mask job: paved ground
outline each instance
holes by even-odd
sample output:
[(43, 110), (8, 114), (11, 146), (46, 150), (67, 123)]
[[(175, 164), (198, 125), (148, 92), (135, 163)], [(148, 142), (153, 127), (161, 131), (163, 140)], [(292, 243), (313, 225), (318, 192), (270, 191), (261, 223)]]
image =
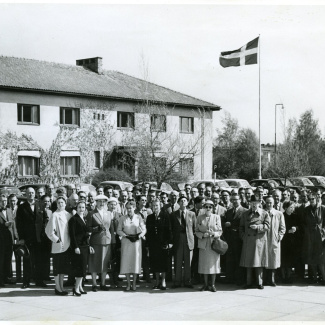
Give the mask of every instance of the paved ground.
[[(13, 285), (0, 289), (0, 320), (11, 321), (95, 321), (99, 320), (122, 321), (227, 321), (264, 321), (268, 320), (277, 321), (325, 321), (325, 287), (317, 285), (308, 286), (307, 284), (291, 285), (279, 285), (275, 288), (266, 286), (264, 290), (253, 289), (247, 290), (240, 289), (235, 285), (218, 284), (216, 293), (199, 291), (199, 286), (195, 286), (195, 290), (185, 289), (169, 289), (165, 291), (151, 290), (151, 284), (140, 283), (136, 292), (124, 292), (123, 288), (117, 289), (112, 289), (108, 292), (89, 293), (80, 297), (76, 297), (71, 294), (63, 297), (54, 295), (54, 284), (52, 280), (48, 288), (40, 289), (33, 286), (25, 290)], [(91, 290), (90, 285), (85, 285), (86, 290)]]

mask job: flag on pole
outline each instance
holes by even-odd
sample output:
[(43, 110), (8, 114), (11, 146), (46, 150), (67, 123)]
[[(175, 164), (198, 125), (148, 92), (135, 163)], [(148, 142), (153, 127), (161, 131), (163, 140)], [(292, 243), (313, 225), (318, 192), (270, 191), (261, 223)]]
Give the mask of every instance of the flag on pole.
[(258, 63), (257, 55), (259, 42), (259, 36), (239, 49), (232, 51), (221, 52), (219, 59), (220, 65), (223, 67), (238, 66), (256, 64)]

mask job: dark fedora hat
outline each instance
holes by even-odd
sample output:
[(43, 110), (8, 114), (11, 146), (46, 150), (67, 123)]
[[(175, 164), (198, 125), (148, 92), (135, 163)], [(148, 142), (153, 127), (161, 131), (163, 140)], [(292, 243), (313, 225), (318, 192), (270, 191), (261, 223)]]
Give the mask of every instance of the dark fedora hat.
[(31, 254), (30, 253), (26, 245), (22, 245), (18, 244), (19, 245), (14, 245), (14, 250), (16, 254), (22, 257), (27, 257)]

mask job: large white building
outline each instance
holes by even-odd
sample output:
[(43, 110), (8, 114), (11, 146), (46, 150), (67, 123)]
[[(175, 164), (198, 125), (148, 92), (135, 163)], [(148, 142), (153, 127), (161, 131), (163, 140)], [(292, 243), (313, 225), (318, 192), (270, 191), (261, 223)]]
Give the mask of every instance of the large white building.
[[(75, 66), (13, 57), (0, 57), (0, 147), (1, 153), (0, 168), (1, 182), (15, 183), (25, 181), (48, 180), (60, 182), (82, 180), (88, 175), (102, 167), (104, 156), (107, 161), (116, 166), (123, 167), (113, 149), (130, 150), (127, 139), (141, 129), (158, 127), (159, 137), (177, 137), (180, 162), (177, 167), (181, 170), (183, 166), (192, 166), (190, 178), (197, 179), (211, 178), (212, 170), (212, 112), (220, 110), (219, 106), (180, 93), (115, 71), (103, 70), (101, 57), (77, 60)], [(133, 177), (137, 177), (137, 167), (132, 169)], [(165, 151), (170, 149), (162, 146), (158, 151)], [(105, 152), (111, 152), (110, 156), (105, 156)]]

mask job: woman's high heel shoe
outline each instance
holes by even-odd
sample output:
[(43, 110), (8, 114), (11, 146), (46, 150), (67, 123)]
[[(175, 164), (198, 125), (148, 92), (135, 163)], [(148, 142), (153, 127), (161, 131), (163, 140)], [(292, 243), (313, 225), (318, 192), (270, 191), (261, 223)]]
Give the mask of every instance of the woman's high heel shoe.
[(87, 292), (85, 291), (83, 291), (79, 289), (81, 295), (82, 294), (87, 294)]
[(65, 296), (63, 295), (65, 295), (64, 292), (58, 291), (55, 287), (55, 295)]
[(76, 292), (75, 288), (73, 288), (73, 295), (77, 295), (75, 296), (80, 297), (81, 295), (81, 293)]

